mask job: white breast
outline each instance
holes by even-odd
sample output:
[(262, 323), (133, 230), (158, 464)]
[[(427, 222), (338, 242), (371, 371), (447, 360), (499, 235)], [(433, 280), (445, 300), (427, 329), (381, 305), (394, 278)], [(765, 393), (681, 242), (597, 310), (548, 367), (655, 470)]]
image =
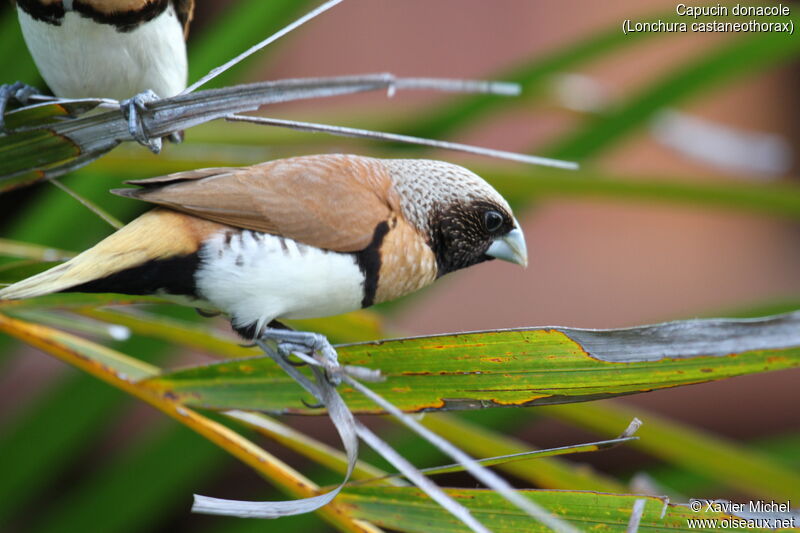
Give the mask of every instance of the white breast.
[(198, 293), (215, 306), (231, 316), (235, 326), (246, 326), (256, 322), (259, 328), (275, 318), (307, 318), (328, 316), (352, 311), (361, 307), (364, 277), (356, 263), (353, 255), (326, 251), (298, 243), (293, 240), (256, 232), (242, 231), (226, 235), (225, 231), (211, 238), (200, 251), (201, 265), (196, 275)]
[(49, 24), (32, 18), (18, 7), (18, 16), (25, 41), (42, 76), (55, 95), (69, 98), (92, 97), (103, 97), (122, 100), (148, 89), (163, 97), (174, 96), (186, 87), (187, 61), (182, 27), (170, 2), (169, 7), (157, 17), (128, 32), (119, 32), (114, 26), (98, 23), (73, 11), (67, 11), (60, 25)]

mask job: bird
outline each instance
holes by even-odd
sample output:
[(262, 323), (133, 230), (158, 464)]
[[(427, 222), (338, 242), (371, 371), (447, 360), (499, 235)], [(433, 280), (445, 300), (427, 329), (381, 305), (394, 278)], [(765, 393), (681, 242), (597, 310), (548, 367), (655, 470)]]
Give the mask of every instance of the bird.
[(176, 95), (187, 86), (187, 58), (185, 40), (194, 9), (194, 0), (16, 0), (17, 13), (25, 42), (44, 80), (56, 96), (68, 98), (103, 97), (124, 100), (151, 89), (161, 98)]
[(281, 320), (333, 316), (395, 299), (425, 287), (446, 274), (496, 258), (527, 267), (527, 250), (523, 233), (507, 202), (488, 182), (466, 168), (448, 162), (423, 159), (382, 159), (346, 154), (322, 154), (279, 159), (250, 166), (196, 169), (126, 183), (138, 188), (115, 189), (110, 192), (156, 206), (98, 243), (66, 262), (0, 290), (0, 299), (22, 299), (60, 292), (155, 294), (202, 310), (225, 312), (238, 335), (249, 340), (269, 337), (295, 345), (319, 346), (319, 335), (299, 340), (296, 334), (283, 333)]
[[(66, 98), (110, 98), (123, 102), (124, 113), (130, 116), (141, 110), (147, 102), (176, 95), (187, 87), (187, 57), (185, 41), (194, 10), (194, 0), (16, 0), (17, 14), (24, 39), (40, 73), (55, 96)], [(16, 100), (23, 100), (35, 91), (18, 83), (4, 86), (1, 96), (6, 100), (0, 102), (0, 121), (8, 99), (20, 95)], [(143, 134), (134, 137), (155, 151), (160, 148), (160, 141), (146, 142)], [(132, 125), (132, 134), (137, 129)]]

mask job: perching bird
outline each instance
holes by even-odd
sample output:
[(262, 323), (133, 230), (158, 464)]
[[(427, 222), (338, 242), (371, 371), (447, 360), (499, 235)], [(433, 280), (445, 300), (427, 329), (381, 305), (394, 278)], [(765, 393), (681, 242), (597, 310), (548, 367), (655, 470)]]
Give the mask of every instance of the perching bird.
[[(122, 102), (134, 138), (155, 152), (160, 151), (161, 139), (148, 139), (136, 117), (147, 102), (176, 95), (187, 86), (187, 59), (185, 39), (194, 10), (194, 0), (16, 0), (17, 12), (24, 39), (41, 75), (56, 96), (67, 98), (110, 98)], [(0, 132), (3, 128), (3, 114), (8, 101), (13, 98), (24, 104), (31, 94), (37, 94), (36, 88), (19, 83), (0, 86)], [(179, 134), (172, 139), (180, 140)]]
[(43, 78), (56, 96), (70, 98), (99, 97), (123, 100), (151, 89), (160, 97), (174, 96), (186, 87), (187, 65), (185, 38), (194, 8), (194, 0), (16, 0), (18, 17), (26, 44)]
[(117, 194), (159, 205), (66, 263), (0, 290), (0, 299), (23, 299), (58, 292), (105, 292), (166, 295), (198, 308), (219, 310), (230, 316), (234, 329), (249, 340), (268, 332), (273, 319), (331, 316), (391, 300), (422, 288), (443, 275), (496, 257), (525, 266), (528, 257), (523, 234), (505, 199), (480, 177), (460, 166), (434, 160), (380, 159), (350, 155), (317, 155), (278, 160), (247, 167), (201, 169), (130, 182), (143, 188), (111, 191)]

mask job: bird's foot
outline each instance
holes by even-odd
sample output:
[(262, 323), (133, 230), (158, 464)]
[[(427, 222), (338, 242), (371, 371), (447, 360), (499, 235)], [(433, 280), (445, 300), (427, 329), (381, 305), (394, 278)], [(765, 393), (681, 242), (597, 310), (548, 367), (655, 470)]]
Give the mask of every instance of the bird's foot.
[(174, 132), (169, 135), (166, 137), (171, 143), (175, 144), (179, 144), (183, 142), (185, 136), (183, 131), (177, 131), (179, 132)]
[(19, 81), (11, 84), (4, 84), (0, 85), (0, 133), (5, 133), (5, 125), (4, 116), (8, 104), (12, 99), (22, 105), (26, 105), (30, 96), (40, 94), (39, 89)]
[(288, 362), (295, 366), (299, 364), (288, 360), (291, 355), (299, 357), (303, 363), (313, 364), (324, 368), (328, 378), (333, 385), (338, 385), (341, 380), (342, 367), (338, 364), (338, 356), (334, 348), (325, 336), (316, 333), (281, 329), (267, 328), (261, 333), (260, 340), (269, 340), (276, 343), (278, 353)]
[(140, 113), (147, 111), (147, 104), (161, 99), (156, 93), (149, 89), (136, 95), (129, 99), (120, 102), (120, 109), (128, 123), (128, 130), (131, 135), (136, 141), (150, 149), (154, 153), (158, 154), (161, 150), (162, 144), (161, 138), (152, 138), (146, 133)]
[[(339, 365), (337, 352), (325, 336), (316, 333), (274, 328), (269, 327), (264, 329), (259, 337), (259, 341), (273, 341), (276, 345), (276, 352), (282, 359), (292, 366), (302, 366), (307, 364), (324, 369), (325, 375), (330, 383), (335, 386), (341, 383), (342, 375), (346, 374), (357, 379), (372, 382), (379, 382), (385, 379), (380, 371), (361, 366)], [(300, 359), (300, 363), (288, 359), (293, 355)]]

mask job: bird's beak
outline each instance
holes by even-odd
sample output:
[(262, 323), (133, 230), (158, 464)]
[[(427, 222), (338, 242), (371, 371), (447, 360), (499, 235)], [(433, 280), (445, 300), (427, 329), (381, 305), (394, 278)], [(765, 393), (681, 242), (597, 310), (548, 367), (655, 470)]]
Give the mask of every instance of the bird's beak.
[(526, 245), (524, 236), (520, 228), (516, 228), (503, 236), (495, 239), (486, 251), (486, 255), (514, 263), (526, 267), (528, 262)]

